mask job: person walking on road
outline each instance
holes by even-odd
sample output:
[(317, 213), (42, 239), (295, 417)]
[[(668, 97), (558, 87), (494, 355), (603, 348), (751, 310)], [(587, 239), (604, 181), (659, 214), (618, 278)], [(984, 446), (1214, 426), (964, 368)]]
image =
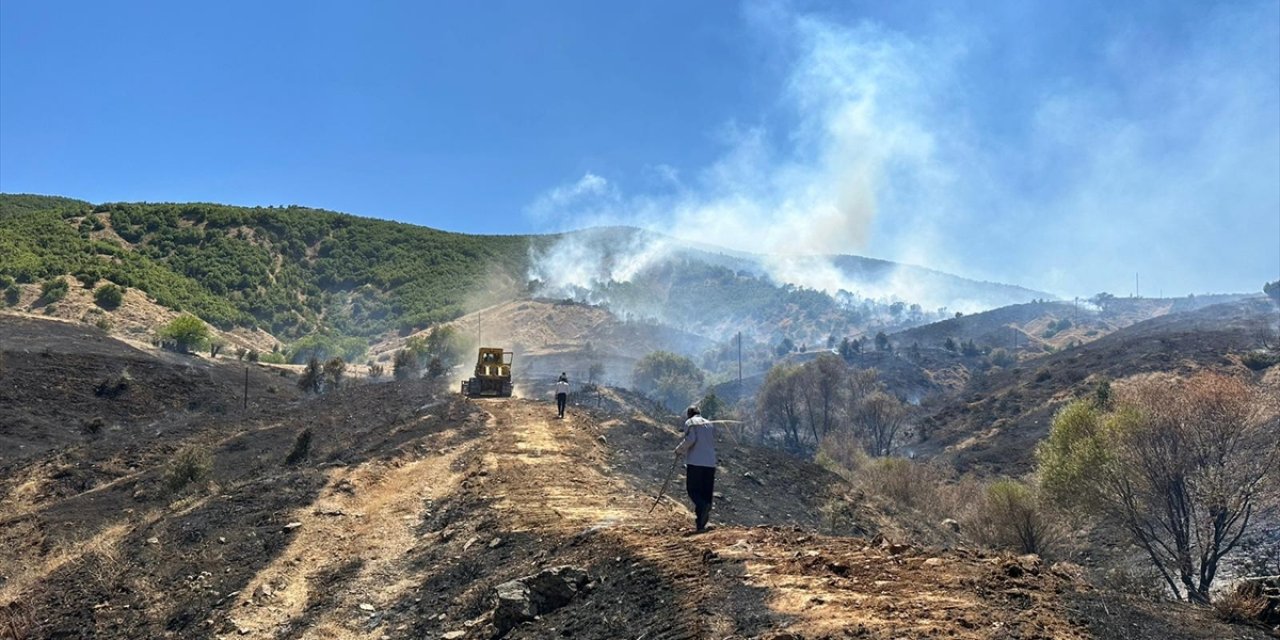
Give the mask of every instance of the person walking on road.
[(717, 461), (715, 446), (715, 424), (701, 417), (697, 406), (692, 406), (687, 409), (683, 440), (674, 452), (685, 457), (687, 492), (695, 507), (696, 521), (696, 532), (706, 531), (714, 496), (714, 481)]
[(567, 401), (567, 397), (570, 387), (566, 373), (562, 372), (555, 384), (555, 396), (557, 404), (558, 414), (558, 418), (563, 419), (565, 412)]

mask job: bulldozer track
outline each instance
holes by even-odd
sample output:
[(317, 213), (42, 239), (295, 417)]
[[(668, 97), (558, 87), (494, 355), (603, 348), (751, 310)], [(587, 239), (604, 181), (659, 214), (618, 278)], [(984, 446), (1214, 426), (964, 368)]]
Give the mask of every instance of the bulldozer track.
[[(508, 482), (514, 489), (506, 493), (502, 506), (511, 514), (514, 526), (548, 530), (571, 538), (591, 531), (610, 531), (671, 589), (670, 611), (638, 631), (647, 640), (676, 640), (708, 637), (713, 590), (702, 558), (708, 547), (691, 537), (680, 537), (676, 512), (648, 514), (648, 497), (630, 495), (617, 481), (574, 455), (573, 443), (556, 429), (576, 429), (575, 424), (554, 422), (537, 415), (546, 409), (530, 403), (513, 402), (492, 407), (490, 425), (500, 433), (491, 463), (502, 471), (500, 475), (526, 479), (522, 482)], [(541, 484), (526, 481), (532, 476), (541, 479)]]

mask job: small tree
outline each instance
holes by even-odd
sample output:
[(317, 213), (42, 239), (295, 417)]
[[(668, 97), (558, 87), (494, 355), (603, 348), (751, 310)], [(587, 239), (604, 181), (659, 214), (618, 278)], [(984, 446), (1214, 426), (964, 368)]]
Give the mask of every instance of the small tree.
[(214, 337), (208, 340), (209, 353), (211, 358), (216, 358), (220, 352), (224, 349), (228, 342), (220, 338)]
[(210, 333), (205, 323), (195, 316), (188, 314), (183, 314), (174, 319), (163, 327), (159, 333), (161, 339), (171, 344), (176, 351), (186, 353), (193, 349), (199, 349), (208, 341)]
[(588, 384), (593, 384), (602, 378), (605, 372), (605, 367), (603, 363), (598, 361), (593, 361), (588, 368)]
[(433, 356), (430, 360), (428, 364), (425, 376), (426, 377), (434, 380), (443, 377), (447, 370), (439, 356)]
[(900, 431), (905, 427), (908, 415), (906, 410), (896, 398), (882, 391), (874, 391), (865, 397), (859, 405), (855, 423), (863, 435), (865, 445), (869, 454), (876, 457), (889, 455), (892, 451)]
[(1003, 348), (996, 348), (991, 352), (990, 357), (992, 364), (1002, 367), (1006, 367), (1016, 362), (1016, 360), (1008, 351)]
[(795, 350), (795, 343), (788, 337), (784, 337), (775, 348), (775, 354), (780, 357), (785, 356)]
[(15, 305), (20, 301), (21, 291), (16, 284), (11, 284), (4, 289), (4, 299), (7, 304), (11, 306)]
[(882, 331), (879, 331), (874, 338), (877, 350), (882, 351), (890, 351), (892, 347), (890, 340), (886, 334)]
[(334, 357), (325, 362), (323, 369), (324, 377), (328, 385), (335, 389), (339, 389), (345, 373), (346, 364), (341, 357)]
[(674, 410), (683, 409), (686, 404), (696, 397), (704, 382), (704, 374), (689, 358), (665, 351), (654, 351), (638, 361), (633, 371), (633, 378), (636, 389), (656, 399), (669, 409)]
[(107, 283), (97, 288), (94, 293), (95, 303), (105, 309), (112, 310), (118, 308), (123, 301), (124, 289), (118, 285), (111, 283)]
[(1280, 465), (1280, 442), (1275, 435), (1280, 426), (1276, 401), (1238, 378), (1203, 372), (1185, 380), (1151, 379), (1116, 392), (1110, 411), (1099, 409), (1092, 400), (1079, 400), (1066, 406), (1055, 418), (1050, 435), (1037, 451), (1043, 487), (1058, 503), (1084, 509), (1122, 528), (1145, 553), (1174, 596), (1206, 604), (1222, 558), (1238, 545), (1259, 512), (1274, 506), (1274, 498), (1265, 488)]
[(306, 393), (318, 394), (321, 391), (324, 380), (324, 369), (318, 358), (312, 357), (309, 360), (297, 383), (299, 389)]
[(401, 349), (395, 353), (393, 361), (393, 375), (396, 380), (403, 380), (411, 378), (415, 375), (417, 368), (417, 364), (415, 354), (411, 351), (407, 349)]
[(368, 370), (370, 379), (379, 379), (385, 372), (384, 366), (371, 360), (368, 364)]
[(713, 392), (709, 392), (699, 403), (700, 414), (705, 418), (711, 420), (715, 420), (725, 410), (725, 403)]
[(1280, 304), (1280, 280), (1276, 280), (1278, 281), (1265, 283), (1263, 287), (1263, 292), (1275, 302)]
[(955, 340), (951, 337), (947, 337), (943, 345), (945, 349), (950, 352), (954, 353), (958, 351), (958, 346)]

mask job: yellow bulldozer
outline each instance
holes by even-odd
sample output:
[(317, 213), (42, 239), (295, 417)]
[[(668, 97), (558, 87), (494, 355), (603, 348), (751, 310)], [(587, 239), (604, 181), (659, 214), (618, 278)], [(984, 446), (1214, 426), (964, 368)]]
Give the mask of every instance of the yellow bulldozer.
[(491, 396), (498, 397), (511, 397), (513, 390), (511, 371), (514, 353), (500, 348), (480, 347), (473, 377), (462, 382), (461, 391), (464, 396), (471, 397)]

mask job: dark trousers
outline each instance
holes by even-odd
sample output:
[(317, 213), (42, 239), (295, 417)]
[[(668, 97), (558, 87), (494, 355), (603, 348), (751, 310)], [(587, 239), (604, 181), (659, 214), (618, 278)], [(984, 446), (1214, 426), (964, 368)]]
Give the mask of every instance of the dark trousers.
[(717, 468), (694, 465), (686, 465), (686, 482), (688, 494), (695, 507), (696, 519), (696, 527), (698, 531), (704, 530), (708, 521), (713, 501), (715, 472)]
[(556, 399), (558, 410), (558, 417), (563, 418), (566, 406), (567, 398), (567, 394), (563, 393), (556, 393)]

